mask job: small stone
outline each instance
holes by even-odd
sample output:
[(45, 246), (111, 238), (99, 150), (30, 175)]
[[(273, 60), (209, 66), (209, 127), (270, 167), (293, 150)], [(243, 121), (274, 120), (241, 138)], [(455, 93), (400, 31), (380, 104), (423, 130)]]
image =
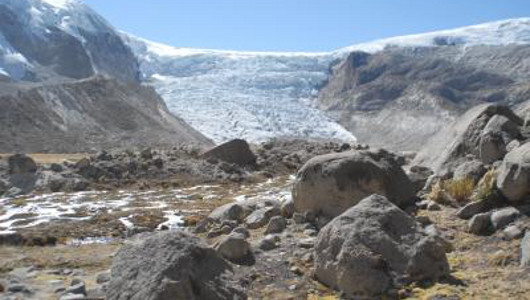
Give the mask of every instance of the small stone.
[(503, 234), (504, 239), (509, 240), (519, 239), (524, 236), (523, 235), (524, 233), (519, 226), (515, 225), (511, 225), (504, 229)]
[(65, 295), (60, 297), (59, 300), (79, 300), (86, 299), (85, 295), (81, 294), (77, 294), (69, 293)]
[(278, 246), (276, 243), (276, 237), (272, 235), (269, 235), (265, 237), (259, 242), (259, 248), (265, 251), (273, 250), (274, 249), (278, 247)]
[(307, 252), (309, 253), (304, 254), (301, 259), (302, 259), (302, 261), (306, 263), (310, 263), (313, 262), (314, 258), (314, 256), (312, 252)]
[(290, 291), (294, 291), (298, 288), (297, 287), (294, 283), (292, 286), (291, 284), (288, 288)]
[(79, 294), (86, 295), (86, 287), (85, 282), (79, 279), (73, 279), (70, 287), (67, 288), (65, 292), (67, 294)]
[(266, 230), (265, 233), (266, 234), (280, 233), (284, 231), (287, 225), (287, 223), (284, 217), (280, 216), (276, 216), (272, 218), (271, 218), (269, 222)]
[(110, 281), (110, 272), (102, 272), (104, 273), (99, 273), (96, 278), (96, 283), (98, 284), (102, 284)]
[(476, 202), (471, 202), (467, 204), (458, 211), (457, 214), (458, 217), (466, 220), (471, 218), (475, 215), (487, 211), (488, 206), (485, 201), (474, 201)]
[(250, 234), (250, 232), (247, 228), (243, 227), (237, 227), (231, 232), (236, 233), (243, 235), (247, 240), (251, 235)]
[(432, 224), (432, 222), (429, 217), (425, 216), (416, 216), (416, 221), (422, 225), (422, 226), (426, 226)]
[(225, 220), (221, 223), (221, 227), (227, 226), (233, 229), (237, 227), (238, 226), (238, 222), (233, 220)]
[(304, 215), (300, 213), (294, 213), (293, 215), (293, 219), (296, 224), (302, 224), (306, 223), (306, 220)]
[(302, 248), (307, 249), (313, 248), (316, 241), (316, 238), (312, 237), (304, 239), (303, 239), (298, 242), (298, 246)]
[(521, 214), (516, 208), (512, 207), (508, 207), (494, 212), (491, 216), (491, 221), (493, 226), (496, 230), (499, 229), (503, 228), (517, 219)]
[(427, 210), (432, 211), (437, 211), (441, 210), (441, 206), (437, 203), (432, 201), (428, 204), (427, 209)]
[(8, 286), (7, 291), (13, 293), (29, 293), (30, 291), (24, 284), (18, 283), (13, 283)]
[(489, 233), (492, 226), (491, 221), (491, 214), (489, 213), (482, 213), (474, 216), (469, 220), (468, 225), (468, 232), (479, 235), (484, 235)]
[(298, 267), (296, 266), (294, 266), (290, 268), (290, 271), (296, 275), (300, 276), (303, 275), (303, 271)]
[(54, 293), (57, 294), (63, 294), (66, 290), (66, 288), (64, 287), (58, 287), (54, 289)]
[(257, 229), (262, 227), (266, 225), (272, 217), (281, 215), (280, 214), (280, 209), (277, 207), (265, 207), (252, 212), (245, 220), (246, 223), (249, 229)]
[(286, 218), (290, 218), (294, 216), (295, 210), (294, 201), (291, 199), (289, 199), (282, 204), (281, 209), (281, 215)]
[(224, 226), (220, 229), (220, 231), (221, 233), (227, 235), (225, 234), (230, 234), (232, 231), (232, 227), (231, 227), (227, 225), (226, 225)]
[(213, 229), (209, 231), (207, 235), (207, 238), (210, 239), (218, 237), (222, 235), (222, 232), (221, 231), (216, 229)]
[(308, 236), (310, 237), (314, 237), (318, 235), (318, 231), (317, 231), (313, 229), (305, 229), (303, 233)]
[(55, 163), (53, 163), (50, 165), (50, 169), (54, 172), (59, 173), (63, 171), (64, 169), (62, 165)]
[(224, 258), (233, 262), (239, 262), (245, 258), (250, 252), (250, 245), (242, 234), (232, 234), (215, 243), (214, 247)]
[(422, 200), (424, 201), (417, 202), (416, 205), (419, 209), (423, 209), (423, 210), (427, 209), (428, 205), (432, 202), (434, 201), (428, 200)]

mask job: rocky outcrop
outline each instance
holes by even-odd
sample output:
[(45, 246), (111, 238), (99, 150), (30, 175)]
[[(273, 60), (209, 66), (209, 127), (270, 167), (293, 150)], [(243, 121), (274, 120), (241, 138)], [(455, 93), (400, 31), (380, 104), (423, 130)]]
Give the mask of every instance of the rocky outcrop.
[(401, 207), (405, 207), (414, 203), (415, 197), (412, 184), (402, 168), (397, 164), (389, 153), (383, 150), (375, 151), (354, 151), (335, 154), (330, 154), (316, 157), (307, 162), (298, 172), (293, 189), (293, 195), (296, 211), (301, 212), (307, 212), (328, 217), (336, 217), (369, 195), (376, 193), (386, 196), (392, 202)]
[(246, 299), (245, 295), (232, 283), (228, 277), (232, 270), (230, 265), (213, 249), (204, 244), (197, 238), (181, 232), (166, 232), (157, 234), (124, 246), (115, 256), (111, 271), (111, 278), (107, 290), (107, 299), (112, 300), (128, 299), (133, 300), (206, 299)]
[(210, 141), (178, 118), (170, 114), (163, 101), (152, 88), (131, 83), (122, 83), (116, 80), (99, 77), (75, 82), (50, 85), (40, 85), (30, 88), (20, 84), (8, 85), (15, 91), (0, 96), (0, 140), (6, 141), (0, 144), (0, 152), (82, 152), (123, 147), (166, 146), (171, 147), (182, 144), (211, 145)]
[(501, 192), (509, 201), (514, 202), (522, 200), (530, 193), (530, 143), (526, 143), (507, 154), (502, 163), (499, 169), (497, 177), (497, 187)]
[(426, 166), (430, 168), (439, 174), (450, 173), (454, 171), (457, 167), (469, 160), (469, 157), (480, 160), (483, 164), (490, 164), (497, 160), (501, 160), (506, 153), (506, 145), (513, 140), (519, 138), (520, 133), (518, 126), (523, 125), (523, 121), (509, 108), (505, 106), (492, 104), (484, 104), (471, 109), (456, 121), (445, 128), (431, 138), (419, 152), (411, 164)]
[(327, 285), (342, 292), (346, 298), (359, 299), (379, 299), (389, 295), (391, 299), (398, 295), (390, 294), (395, 288), (412, 281), (435, 280), (449, 274), (449, 266), (445, 253), (444, 246), (436, 239), (425, 232), (419, 223), (385, 198), (378, 195), (372, 195), (348, 210), (325, 226), (318, 235), (315, 247), (315, 274), (317, 279)]
[(256, 164), (256, 156), (251, 152), (249, 144), (245, 141), (240, 139), (236, 139), (225, 143), (215, 147), (202, 154), (201, 157), (205, 159), (215, 159), (235, 164), (241, 166), (252, 166)]

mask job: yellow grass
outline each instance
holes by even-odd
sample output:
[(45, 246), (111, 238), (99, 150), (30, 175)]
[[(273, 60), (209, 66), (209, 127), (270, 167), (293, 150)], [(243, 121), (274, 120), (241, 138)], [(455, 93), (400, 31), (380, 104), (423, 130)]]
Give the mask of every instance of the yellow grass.
[(460, 204), (468, 202), (473, 193), (475, 186), (475, 184), (472, 178), (467, 177), (459, 180), (450, 179), (444, 182), (443, 185), (444, 190), (456, 200)]
[[(79, 161), (83, 158), (89, 157), (90, 155), (86, 153), (61, 154), (38, 153), (34, 153), (30, 154), (26, 154), (35, 160), (38, 163), (44, 164), (61, 163), (65, 160), (69, 160), (75, 162)], [(0, 156), (4, 158), (9, 156), (13, 154), (7, 153), (2, 153)]]

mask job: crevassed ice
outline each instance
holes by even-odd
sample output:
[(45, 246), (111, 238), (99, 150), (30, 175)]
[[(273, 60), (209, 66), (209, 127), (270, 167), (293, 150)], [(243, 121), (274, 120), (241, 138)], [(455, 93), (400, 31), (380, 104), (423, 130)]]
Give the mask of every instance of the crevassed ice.
[(122, 33), (124, 37), (138, 57), (144, 74), (163, 97), (171, 111), (181, 117), (192, 126), (218, 143), (234, 138), (244, 138), (253, 142), (260, 142), (271, 137), (284, 136), (319, 138), (334, 138), (347, 141), (355, 140), (354, 136), (313, 106), (317, 91), (327, 80), (332, 62), (345, 56), (352, 51), (378, 52), (390, 46), (403, 47), (456, 45), (470, 46), (482, 44), (493, 45), (516, 43), (530, 43), (530, 18), (524, 18), (489, 23), (456, 29), (423, 34), (391, 38), (352, 46), (327, 53), (297, 53), (249, 52), (178, 48), (152, 42)]

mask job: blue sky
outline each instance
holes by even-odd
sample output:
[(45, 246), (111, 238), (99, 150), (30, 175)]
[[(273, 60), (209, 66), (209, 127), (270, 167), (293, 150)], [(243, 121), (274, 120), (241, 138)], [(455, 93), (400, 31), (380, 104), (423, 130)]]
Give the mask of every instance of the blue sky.
[(262, 51), (327, 51), (366, 41), (399, 35), (411, 34), (451, 28), (510, 18), (530, 17), (530, 0), (186, 0), (83, 0), (89, 5), (105, 17), (117, 28), (148, 39), (176, 46), (202, 48)]

